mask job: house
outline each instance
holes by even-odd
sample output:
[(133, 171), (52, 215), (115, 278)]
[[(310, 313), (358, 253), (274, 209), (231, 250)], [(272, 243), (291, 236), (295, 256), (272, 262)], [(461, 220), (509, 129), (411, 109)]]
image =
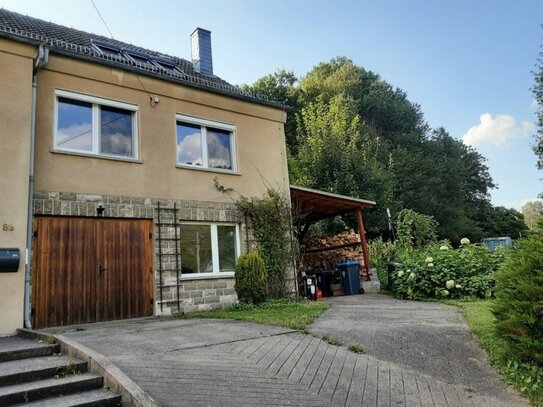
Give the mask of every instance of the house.
[(2, 156), (0, 163), (2, 200), (0, 208), (0, 335), (11, 334), (23, 325), (37, 327), (74, 324), (215, 308), (235, 301), (234, 272), (236, 258), (251, 245), (251, 231), (230, 197), (216, 190), (214, 179), (245, 196), (261, 196), (270, 184), (288, 196), (289, 188), (284, 130), (286, 112), (282, 105), (245, 93), (213, 74), (210, 32), (199, 28), (192, 33), (192, 62), (136, 46), (0, 9), (0, 143)]

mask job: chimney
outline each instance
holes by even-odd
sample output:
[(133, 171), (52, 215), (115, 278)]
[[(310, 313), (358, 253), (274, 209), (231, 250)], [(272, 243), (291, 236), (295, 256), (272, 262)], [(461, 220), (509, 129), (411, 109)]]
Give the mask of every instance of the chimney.
[(200, 73), (208, 75), (213, 75), (212, 51), (211, 48), (211, 31), (197, 27), (191, 35), (191, 43), (192, 63), (195, 70)]

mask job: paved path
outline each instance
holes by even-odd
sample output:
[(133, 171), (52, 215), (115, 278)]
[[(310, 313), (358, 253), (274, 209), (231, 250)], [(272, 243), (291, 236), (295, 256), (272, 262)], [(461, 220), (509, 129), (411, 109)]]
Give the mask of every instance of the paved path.
[[(342, 347), (332, 346), (315, 337), (280, 328), (234, 321), (206, 320), (199, 319), (177, 320), (142, 319), (128, 321), (86, 325), (83, 330), (64, 332), (67, 336), (102, 353), (118, 366), (163, 406), (281, 406), (285, 405), (314, 406), (434, 406), (453, 407), (528, 406), (523, 400), (505, 390), (499, 395), (478, 393), (461, 383), (447, 381), (414, 369), (404, 363), (398, 364), (366, 354), (355, 354)], [(337, 309), (352, 301), (356, 304), (374, 301), (379, 301), (380, 297), (366, 295), (334, 300)], [(326, 322), (338, 318), (332, 313), (325, 313), (314, 326), (314, 330), (325, 329)], [(371, 325), (360, 323), (358, 329), (363, 330)], [(342, 336), (337, 330), (333, 336)]]

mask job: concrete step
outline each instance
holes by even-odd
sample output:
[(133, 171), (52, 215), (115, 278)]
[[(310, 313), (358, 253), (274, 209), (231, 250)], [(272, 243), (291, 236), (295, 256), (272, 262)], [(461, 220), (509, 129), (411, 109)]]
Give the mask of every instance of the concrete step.
[(87, 373), (85, 374), (78, 374), (57, 378), (53, 378), (0, 387), (0, 406), (8, 406), (35, 401), (54, 396), (74, 393), (101, 388), (103, 384), (103, 377), (96, 375)]
[(15, 336), (11, 337), (0, 337), (0, 363), (15, 360), (52, 355), (60, 352), (60, 345), (56, 344), (49, 344), (35, 340)]
[(104, 389), (98, 389), (69, 395), (65, 395), (29, 403), (25, 404), (25, 406), (32, 407), (36, 406), (43, 407), (100, 407), (121, 406), (121, 396)]
[(77, 373), (87, 372), (87, 363), (78, 359), (66, 356), (56, 355), (52, 356), (35, 357), (26, 359), (21, 359), (0, 363), (0, 386), (4, 386), (54, 377), (56, 375), (64, 375), (66, 372)]

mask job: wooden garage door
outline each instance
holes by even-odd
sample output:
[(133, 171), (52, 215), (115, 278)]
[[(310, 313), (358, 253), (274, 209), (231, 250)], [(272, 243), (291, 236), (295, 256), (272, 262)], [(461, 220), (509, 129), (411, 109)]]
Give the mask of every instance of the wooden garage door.
[(32, 300), (33, 322), (35, 328), (131, 318), (152, 315), (153, 310), (152, 299), (152, 261), (153, 257), (152, 242), (152, 220), (63, 217), (37, 217), (36, 222), (33, 251), (34, 255), (32, 286)]

